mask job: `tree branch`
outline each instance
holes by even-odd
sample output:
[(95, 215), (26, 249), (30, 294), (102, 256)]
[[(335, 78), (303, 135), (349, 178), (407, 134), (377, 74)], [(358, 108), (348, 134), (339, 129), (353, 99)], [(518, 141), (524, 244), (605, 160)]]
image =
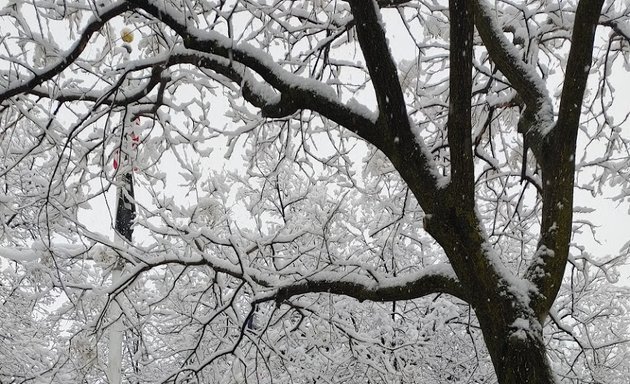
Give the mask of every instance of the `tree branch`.
[[(168, 5), (163, 7), (152, 1), (140, 0), (130, 0), (129, 2), (142, 9), (174, 30), (182, 37), (187, 48), (222, 58), (222, 62), (215, 60), (212, 64), (225, 73), (232, 72), (230, 76), (234, 77), (234, 68), (230, 71), (229, 66), (233, 66), (235, 62), (241, 64), (257, 73), (272, 87), (280, 93), (283, 103), (277, 105), (279, 109), (267, 108), (266, 114), (274, 117), (287, 116), (301, 109), (311, 109), (330, 119), (336, 123), (349, 129), (369, 141), (374, 136), (378, 135), (375, 124), (375, 119), (366, 109), (354, 104), (344, 104), (340, 102), (338, 97), (332, 87), (322, 84), (317, 80), (300, 77), (285, 70), (273, 60), (271, 56), (246, 44), (235, 44), (233, 40), (214, 31), (207, 31), (198, 29), (185, 23), (180, 11)], [(254, 101), (259, 106), (264, 105), (263, 100), (259, 99)]]
[(540, 319), (547, 314), (556, 296), (561, 284), (568, 257), (572, 230), (573, 200), (575, 169), (575, 150), (582, 104), (591, 64), (595, 32), (604, 2), (603, 0), (581, 0), (577, 7), (565, 77), (556, 127), (549, 134), (545, 141), (541, 160), (543, 184), (543, 210), (541, 228), (541, 239), (535, 256), (527, 271), (527, 277), (538, 289), (539, 294), (532, 304)]
[[(165, 63), (158, 62), (151, 66), (151, 74), (148, 81), (144, 84), (131, 90), (127, 90), (125, 95), (120, 92), (116, 92), (120, 87), (125, 77), (123, 77), (106, 91), (92, 92), (86, 93), (61, 90), (51, 93), (49, 89), (36, 86), (31, 89), (25, 90), (24, 93), (30, 94), (44, 98), (49, 98), (58, 102), (62, 103), (74, 101), (88, 101), (96, 103), (97, 105), (104, 104), (111, 106), (124, 106), (140, 100), (147, 95), (159, 84), (164, 81), (162, 74), (165, 68)], [(133, 69), (135, 70), (142, 69), (142, 65)]]
[[(277, 117), (289, 115), (300, 109), (312, 110), (359, 135), (385, 153), (412, 189), (419, 200), (429, 211), (438, 192), (437, 181), (440, 176), (436, 173), (430, 153), (418, 142), (411, 129), (395, 66), (390, 55), (383, 29), (378, 20), (377, 9), (374, 2), (367, 6), (362, 2), (354, 2), (360, 17), (354, 21), (360, 26), (357, 31), (361, 45), (372, 72), (382, 113), (378, 120), (363, 107), (355, 103), (342, 104), (332, 88), (316, 80), (297, 76), (287, 71), (275, 62), (272, 57), (246, 44), (235, 44), (233, 40), (214, 31), (200, 30), (185, 23), (179, 11), (168, 5), (162, 6), (147, 0), (128, 1), (165, 23), (182, 37), (187, 48), (229, 60), (230, 66), (239, 63), (260, 75), (265, 82), (279, 92), (280, 102), (271, 103), (278, 108), (262, 107), (262, 111), (269, 116)], [(248, 95), (246, 88), (243, 95), (260, 106), (264, 104), (256, 95)], [(377, 64), (384, 60), (391, 63), (382, 67)], [(373, 50), (372, 45), (378, 46), (381, 50)]]
[(474, 206), (474, 169), (472, 149), (471, 103), (472, 91), (472, 71), (473, 11), (470, 1), (464, 0), (449, 0), (450, 25), (450, 65), (449, 72), (450, 92), (449, 96), (448, 133), (451, 163), (451, 182), (454, 188), (453, 193), (464, 203), (466, 208), (472, 210)]
[(622, 39), (625, 40), (626, 43), (630, 44), (630, 32), (620, 25), (620, 23), (616, 20), (606, 20), (599, 23), (602, 25), (611, 28), (617, 36), (618, 36)]
[(604, 0), (581, 0), (578, 5), (575, 18), (570, 52), (568, 57), (556, 128), (558, 140), (563, 144), (568, 145), (576, 141), (582, 104), (592, 61), (592, 56), (595, 33), (603, 5)]
[(351, 0), (350, 5), (355, 21), (357, 36), (376, 95), (379, 111), (378, 127), (380, 135), (371, 138), (370, 142), (382, 151), (389, 159), (413, 192), (425, 212), (432, 212), (439, 191), (438, 184), (439, 175), (435, 172), (436, 168), (430, 153), (412, 131), (410, 122), (395, 63), (391, 54), (377, 4), (374, 0), (367, 2), (363, 0)]
[(416, 299), (434, 293), (446, 293), (466, 301), (469, 293), (462, 288), (451, 267), (447, 264), (438, 264), (424, 268), (418, 273), (379, 279), (348, 272), (319, 272), (294, 282), (284, 285), (277, 278), (270, 274), (264, 274), (259, 270), (234, 264), (229, 261), (212, 256), (198, 248), (199, 253), (191, 257), (182, 258), (177, 255), (171, 255), (145, 260), (139, 255), (133, 255), (139, 262), (129, 270), (117, 284), (110, 289), (110, 294), (114, 295), (120, 292), (134, 280), (139, 274), (161, 265), (174, 264), (190, 266), (207, 266), (220, 273), (224, 273), (243, 281), (256, 284), (265, 290), (269, 289), (268, 293), (264, 293), (259, 301), (273, 301), (281, 302), (298, 295), (325, 292), (349, 296), (361, 301), (367, 300), (381, 302)]
[(399, 6), (410, 2), (410, 0), (376, 0), (379, 7), (382, 8), (397, 7)]
[(278, 288), (276, 292), (268, 297), (267, 300), (284, 301), (294, 296), (311, 293), (325, 292), (349, 296), (361, 301), (367, 300), (379, 302), (416, 299), (434, 293), (446, 293), (467, 301), (467, 295), (460, 285), (453, 271), (448, 265), (441, 264), (426, 268), (414, 275), (385, 279), (379, 282), (366, 277), (352, 277), (345, 273), (326, 273), (317, 274)]
[(484, 44), (490, 56), (499, 69), (506, 77), (521, 96), (527, 105), (531, 108), (545, 104), (550, 104), (547, 90), (544, 83), (533, 67), (522, 60), (521, 55), (511, 42), (504, 35), (502, 30), (497, 24), (494, 18), (494, 13), (485, 0), (474, 0), (475, 20), (475, 24)]
[(388, 122), (388, 129), (398, 138), (399, 132), (411, 129), (404, 98), (398, 77), (397, 69), (391, 54), (380, 16), (380, 12), (373, 1), (357, 0), (351, 0), (350, 4), (355, 23), (358, 39), (372, 82), (375, 91), (381, 117)]
[(18, 84), (7, 83), (4, 91), (0, 92), (0, 104), (4, 103), (5, 100), (19, 94), (26, 93), (37, 86), (51, 79), (55, 76), (59, 74), (77, 59), (86, 47), (93, 34), (99, 30), (110, 20), (115, 17), (132, 8), (130, 3), (126, 1), (122, 1), (118, 3), (103, 9), (103, 12), (98, 15), (93, 17), (87, 24), (79, 39), (55, 64), (51, 65), (44, 69), (35, 73), (35, 75), (28, 80), (19, 82)]
[(522, 98), (526, 105), (526, 109), (519, 122), (519, 130), (525, 137), (536, 156), (540, 158), (542, 142), (546, 133), (553, 125), (553, 108), (545, 84), (536, 71), (534, 67), (523, 61), (518, 51), (511, 42), (509, 42), (496, 22), (494, 17), (494, 13), (484, 0), (474, 0), (475, 22), (478, 32), (490, 56), (499, 69)]

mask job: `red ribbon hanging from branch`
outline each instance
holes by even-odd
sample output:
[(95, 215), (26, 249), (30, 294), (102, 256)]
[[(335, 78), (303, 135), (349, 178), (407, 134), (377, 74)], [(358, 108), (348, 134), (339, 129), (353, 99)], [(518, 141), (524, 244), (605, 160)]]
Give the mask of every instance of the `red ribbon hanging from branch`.
[[(140, 136), (133, 131), (135, 130), (131, 130), (128, 135), (131, 140), (131, 149), (137, 150), (138, 145), (140, 141)], [(114, 153), (113, 160), (113, 167), (116, 171), (121, 163), (120, 159), (121, 155), (120, 149), (116, 149)], [(140, 126), (140, 119), (138, 116), (134, 121), (135, 128)], [(123, 161), (127, 161), (129, 157), (125, 153)]]

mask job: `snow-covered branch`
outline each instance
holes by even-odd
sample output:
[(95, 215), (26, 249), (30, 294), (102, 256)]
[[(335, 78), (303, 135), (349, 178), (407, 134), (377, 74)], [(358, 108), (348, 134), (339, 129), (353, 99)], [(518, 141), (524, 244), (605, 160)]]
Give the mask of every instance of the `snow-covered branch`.
[(445, 264), (426, 267), (420, 272), (399, 277), (392, 277), (375, 280), (371, 278), (358, 276), (354, 277), (345, 273), (316, 273), (292, 283), (279, 287), (274, 295), (264, 294), (265, 300), (273, 299), (279, 302), (287, 300), (294, 296), (311, 293), (326, 292), (349, 296), (361, 301), (367, 300), (374, 301), (384, 301), (413, 300), (427, 295), (439, 293), (446, 293), (466, 301), (468, 294), (463, 290), (450, 266)]
[(561, 98), (557, 122), (544, 144), (540, 159), (543, 175), (543, 209), (539, 247), (527, 271), (527, 277), (538, 287), (539, 295), (534, 302), (534, 307), (541, 318), (550, 309), (560, 287), (568, 257), (573, 228), (574, 182), (576, 148), (584, 95), (591, 66), (595, 34), (604, 2), (603, 0), (585, 0), (579, 2), (574, 20), (572, 42), (565, 71), (566, 75)]
[(93, 34), (100, 30), (109, 20), (131, 9), (131, 4), (126, 1), (119, 1), (98, 10), (98, 15), (93, 16), (84, 28), (79, 39), (76, 41), (68, 51), (60, 55), (56, 62), (40, 70), (31, 69), (32, 75), (29, 79), (23, 80), (15, 80), (7, 79), (4, 85), (4, 90), (0, 92), (0, 104), (4, 104), (5, 100), (19, 94), (27, 93), (32, 89), (58, 75), (74, 62), (81, 54), (87, 46)]

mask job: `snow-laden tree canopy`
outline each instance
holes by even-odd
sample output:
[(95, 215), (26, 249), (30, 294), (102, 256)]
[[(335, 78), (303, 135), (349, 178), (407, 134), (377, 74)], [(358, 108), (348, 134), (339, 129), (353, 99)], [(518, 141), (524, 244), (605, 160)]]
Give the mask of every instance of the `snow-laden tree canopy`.
[[(621, 215), (628, 212), (629, 167), (630, 6), (627, 1), (349, 0), (145, 0), (109, 1), (9, 0), (0, 6), (0, 382), (107, 382), (113, 335), (122, 332), (122, 382), (277, 383), (622, 383), (630, 374), (627, 289), (618, 283), (618, 267), (626, 262), (628, 246), (599, 255), (588, 247), (608, 234), (595, 232), (608, 218), (598, 215), (598, 199), (614, 199)], [(114, 235), (117, 194), (132, 177), (135, 193), (119, 192), (135, 206), (132, 241)]]

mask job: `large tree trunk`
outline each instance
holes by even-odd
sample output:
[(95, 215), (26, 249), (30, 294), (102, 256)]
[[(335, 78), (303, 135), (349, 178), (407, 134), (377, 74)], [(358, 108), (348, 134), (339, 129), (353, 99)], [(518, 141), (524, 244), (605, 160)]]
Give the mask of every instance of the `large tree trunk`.
[[(472, 294), (467, 299), (474, 309), (478, 319), (500, 384), (556, 384), (546, 353), (542, 325), (531, 305), (533, 301), (531, 292), (524, 292), (518, 283), (511, 282), (507, 275), (502, 275), (490, 261), (496, 256), (487, 250), (492, 247), (484, 242), (486, 237), (475, 214), (461, 209), (452, 209), (435, 206), (433, 215), (424, 218), (424, 227), (440, 244), (446, 252), (460, 281)], [(440, 201), (449, 205), (455, 205), (453, 201), (448, 201), (448, 195)]]
[(498, 327), (494, 324), (489, 322), (487, 316), (478, 316), (486, 344), (493, 363), (499, 384), (557, 384), (548, 359), (542, 333), (542, 327), (537, 319), (519, 319), (514, 323)]

